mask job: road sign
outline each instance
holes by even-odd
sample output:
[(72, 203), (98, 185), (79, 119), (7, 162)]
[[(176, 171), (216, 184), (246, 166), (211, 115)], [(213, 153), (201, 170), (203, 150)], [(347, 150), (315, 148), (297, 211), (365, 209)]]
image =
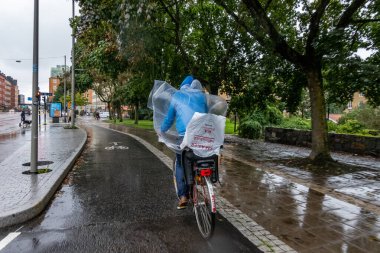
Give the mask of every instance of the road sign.
[(43, 96), (52, 96), (52, 93), (44, 92), (40, 92), (40, 95)]
[(28, 101), (32, 101), (32, 97), (28, 97), (27, 99)]

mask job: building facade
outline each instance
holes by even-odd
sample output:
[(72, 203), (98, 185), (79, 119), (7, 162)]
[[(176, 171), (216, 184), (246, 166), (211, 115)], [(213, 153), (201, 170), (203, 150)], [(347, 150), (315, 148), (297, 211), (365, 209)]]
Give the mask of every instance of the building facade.
[(91, 112), (92, 113), (96, 111), (108, 111), (107, 104), (101, 101), (95, 91), (91, 89), (90, 89), (83, 94), (82, 95), (87, 98), (88, 102), (88, 104), (84, 106), (80, 106), (76, 108), (79, 110), (83, 110), (87, 112)]
[[(51, 69), (51, 73), (50, 76), (53, 77), (58, 77), (63, 76), (64, 71), (65, 67), (65, 65), (57, 65), (56, 67), (52, 67)], [(66, 72), (67, 72), (69, 68), (66, 65)]]
[(9, 81), (10, 85), (10, 94), (11, 92), (10, 99), (10, 108), (17, 108), (19, 104), (18, 102), (18, 98), (19, 92), (17, 84), (17, 80), (16, 80), (9, 76), (7, 76), (7, 80)]
[(7, 76), (3, 73), (0, 70), (0, 110), (5, 111), (19, 107), (18, 97), (19, 93), (18, 85), (17, 84), (17, 80), (13, 79), (11, 76)]
[(18, 95), (18, 100), (19, 104), (25, 104), (25, 96), (21, 94)]
[(48, 97), (48, 101), (51, 102), (57, 89), (60, 84), (60, 79), (57, 77), (50, 77), (49, 80), (49, 93), (53, 93), (51, 94), (53, 95)]
[(4, 110), (5, 106), (5, 89), (6, 83), (5, 85), (6, 76), (2, 73), (0, 71), (0, 110)]
[(355, 92), (353, 96), (353, 97), (352, 101), (349, 102), (347, 106), (347, 110), (350, 111), (353, 109), (356, 109), (362, 106), (367, 103), (367, 100), (363, 93), (359, 92)]

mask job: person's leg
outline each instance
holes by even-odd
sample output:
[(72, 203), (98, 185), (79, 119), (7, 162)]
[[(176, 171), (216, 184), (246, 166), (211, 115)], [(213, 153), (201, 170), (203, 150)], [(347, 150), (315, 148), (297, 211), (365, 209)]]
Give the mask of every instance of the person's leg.
[(175, 176), (176, 174), (177, 192), (178, 190), (177, 194), (179, 198), (183, 197), (184, 196), (186, 197), (188, 193), (188, 187), (185, 181), (184, 170), (181, 163), (181, 154), (176, 154), (176, 171)]

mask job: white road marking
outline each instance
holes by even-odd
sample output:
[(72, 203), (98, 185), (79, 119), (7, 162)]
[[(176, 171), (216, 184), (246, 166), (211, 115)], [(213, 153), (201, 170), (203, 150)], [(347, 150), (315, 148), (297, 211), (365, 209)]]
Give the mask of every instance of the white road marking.
[(9, 234), (4, 238), (4, 239), (0, 241), (0, 251), (4, 248), (13, 240), (22, 233), (20, 232), (13, 232)]
[(113, 146), (109, 146), (104, 148), (107, 150), (113, 150), (117, 149), (126, 150), (130, 148), (125, 146), (119, 145), (118, 146), (118, 142), (113, 142)]

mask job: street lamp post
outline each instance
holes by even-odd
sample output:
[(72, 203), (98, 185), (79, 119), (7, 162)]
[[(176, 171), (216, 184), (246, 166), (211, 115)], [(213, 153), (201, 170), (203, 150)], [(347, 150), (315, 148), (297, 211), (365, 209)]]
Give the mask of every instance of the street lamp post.
[(37, 174), (38, 152), (38, 127), (37, 129), (38, 121), (38, 113), (39, 97), (38, 92), (39, 94), (38, 81), (38, 61), (39, 51), (38, 53), (39, 46), (39, 42), (38, 38), (39, 34), (39, 0), (34, 0), (34, 21), (33, 44), (33, 65), (32, 70), (33, 74), (32, 99), (32, 118), (31, 141), (31, 154), (30, 173)]
[(66, 124), (66, 116), (67, 112), (66, 101), (66, 74), (65, 76), (66, 72), (66, 55), (64, 55), (64, 69), (63, 73), (64, 85), (64, 121)]
[[(74, 102), (75, 104), (75, 48), (74, 50), (75, 42), (75, 28), (73, 24), (72, 31), (72, 75), (71, 94), (71, 127), (74, 128), (75, 124), (75, 113), (74, 109), (75, 107)], [(72, 0), (72, 16), (73, 20), (75, 16), (75, 2), (76, 1)]]

